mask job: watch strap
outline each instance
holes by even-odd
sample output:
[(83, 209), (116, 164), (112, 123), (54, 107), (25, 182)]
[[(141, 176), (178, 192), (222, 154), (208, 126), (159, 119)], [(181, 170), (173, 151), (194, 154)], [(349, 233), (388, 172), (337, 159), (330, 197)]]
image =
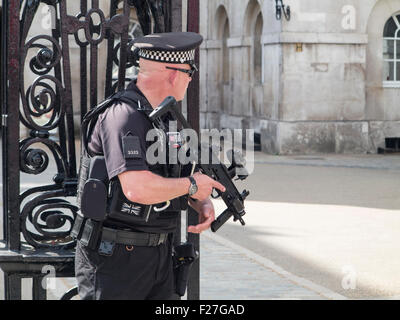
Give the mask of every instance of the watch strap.
[(194, 176), (190, 176), (188, 177), (192, 185), (196, 185), (196, 182), (194, 178), (192, 177)]
[[(197, 189), (196, 179), (195, 181), (194, 177), (190, 176), (188, 177), (191, 183), (190, 187), (189, 188), (189, 196), (190, 196), (194, 195), (197, 191), (198, 187)], [(192, 192), (192, 188), (193, 189), (197, 190), (194, 192)]]

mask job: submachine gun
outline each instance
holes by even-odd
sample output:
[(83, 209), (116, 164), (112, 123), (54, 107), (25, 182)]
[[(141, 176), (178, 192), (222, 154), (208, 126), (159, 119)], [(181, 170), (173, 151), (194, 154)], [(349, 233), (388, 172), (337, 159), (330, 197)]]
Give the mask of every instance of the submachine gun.
[[(240, 194), (232, 180), (237, 176), (237, 180), (243, 180), (247, 178), (248, 174), (244, 168), (244, 164), (240, 160), (238, 154), (231, 150), (228, 155), (231, 161), (229, 169), (222, 163), (211, 163), (203, 164), (200, 160), (197, 166), (202, 173), (217, 181), (223, 185), (227, 190), (223, 193), (215, 188), (217, 195), (211, 194), (214, 199), (221, 197), (227, 207), (217, 218), (211, 225), (211, 230), (215, 232), (226, 222), (233, 216), (234, 221), (238, 221), (243, 225), (245, 225), (243, 218), (245, 214), (244, 201), (249, 194), (249, 191), (245, 190)], [(149, 116), (149, 118), (157, 129), (164, 129), (161, 117), (166, 114), (169, 113), (179, 122), (183, 129), (192, 129), (192, 128), (178, 108), (177, 103), (174, 97), (167, 97)], [(208, 159), (217, 159), (211, 146), (208, 151), (210, 156)], [(200, 154), (203, 148), (198, 148), (197, 159), (202, 159)], [(241, 174), (237, 174), (237, 168), (241, 168)]]

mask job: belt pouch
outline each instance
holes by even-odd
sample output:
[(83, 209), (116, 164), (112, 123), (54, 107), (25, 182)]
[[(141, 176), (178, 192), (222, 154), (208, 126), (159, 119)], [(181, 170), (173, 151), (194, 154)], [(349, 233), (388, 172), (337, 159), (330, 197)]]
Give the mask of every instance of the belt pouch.
[(85, 223), (85, 218), (81, 215), (78, 213), (75, 218), (75, 221), (72, 229), (70, 233), (70, 236), (75, 239), (80, 239), (82, 235), (83, 227), (83, 226)]
[(79, 203), (82, 214), (86, 217), (98, 221), (104, 221), (106, 218), (107, 210), (108, 188), (108, 179), (106, 166), (104, 157), (97, 156), (90, 159), (88, 175), (81, 188), (80, 201)]
[(88, 179), (85, 184), (81, 196), (81, 211), (87, 219), (88, 218), (93, 219), (97, 221), (104, 221), (106, 217), (108, 191), (105, 183), (97, 179)]

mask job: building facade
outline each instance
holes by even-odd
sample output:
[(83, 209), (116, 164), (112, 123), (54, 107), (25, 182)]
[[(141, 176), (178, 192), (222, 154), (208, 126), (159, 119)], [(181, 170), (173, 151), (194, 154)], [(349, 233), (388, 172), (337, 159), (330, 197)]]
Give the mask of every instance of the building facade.
[(387, 147), (388, 141), (400, 137), (400, 0), (283, 0), (284, 5), (290, 6), (290, 21), (282, 15), (281, 21), (276, 18), (276, 0), (210, 0), (201, 2), (201, 32), (206, 39), (201, 49), (201, 127), (206, 128), (231, 128), (254, 129), (261, 137), (261, 147), (264, 152), (275, 154), (349, 153), (376, 153), (378, 149)]
[[(281, 21), (276, 18), (276, 0), (209, 0), (200, 2), (201, 12), (200, 31), (205, 40), (201, 48), (201, 102), (201, 128), (230, 128), (253, 129), (259, 138), (262, 150), (270, 154), (347, 153), (376, 153), (378, 149), (388, 147), (388, 140), (396, 140), (400, 135), (400, 110), (398, 103), (400, 92), (400, 0), (283, 0), (284, 5), (290, 6), (290, 21), (282, 13)], [(53, 17), (46, 4), (41, 5), (27, 39), (37, 34), (51, 34)], [(79, 46), (71, 41), (70, 50), (73, 92), (79, 92), (80, 86), (78, 79), (80, 52)], [(98, 74), (99, 88), (104, 88), (105, 68), (101, 68), (101, 61), (106, 59), (106, 47), (101, 43)], [(132, 37), (142, 34), (136, 18), (136, 13), (132, 11), (131, 32)], [(37, 76), (29, 70), (28, 63), (24, 74), (25, 88), (29, 87)], [(68, 11), (74, 15), (80, 12), (79, 1), (68, 3)], [(80, 123), (79, 94), (74, 97), (74, 109), (76, 113), (76, 124)], [(100, 8), (107, 12), (109, 0), (100, 0)], [(31, 50), (26, 58), (27, 63), (35, 55), (37, 50)], [(183, 27), (185, 23), (186, 0), (183, 0)], [(104, 98), (104, 92), (99, 90), (99, 102)], [(136, 71), (128, 69), (128, 75)]]

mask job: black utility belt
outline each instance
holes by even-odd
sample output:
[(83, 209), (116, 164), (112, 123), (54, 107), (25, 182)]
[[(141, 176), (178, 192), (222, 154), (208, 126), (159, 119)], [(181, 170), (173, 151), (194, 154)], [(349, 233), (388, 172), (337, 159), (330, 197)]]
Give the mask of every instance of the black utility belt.
[(137, 246), (158, 246), (165, 243), (168, 238), (169, 233), (165, 233), (157, 234), (153, 233), (135, 232), (122, 230), (112, 229), (107, 227), (103, 227), (102, 232), (101, 241), (113, 242), (119, 244)]
[(149, 246), (149, 247), (162, 245), (167, 242), (169, 233), (155, 233), (137, 232), (115, 229), (103, 226), (102, 222), (99, 222), (91, 219), (87, 219), (79, 214), (76, 217), (74, 225), (71, 232), (71, 236), (76, 239), (81, 241), (83, 245), (94, 250), (101, 249), (105, 246), (113, 246), (116, 244), (120, 244), (132, 246)]

